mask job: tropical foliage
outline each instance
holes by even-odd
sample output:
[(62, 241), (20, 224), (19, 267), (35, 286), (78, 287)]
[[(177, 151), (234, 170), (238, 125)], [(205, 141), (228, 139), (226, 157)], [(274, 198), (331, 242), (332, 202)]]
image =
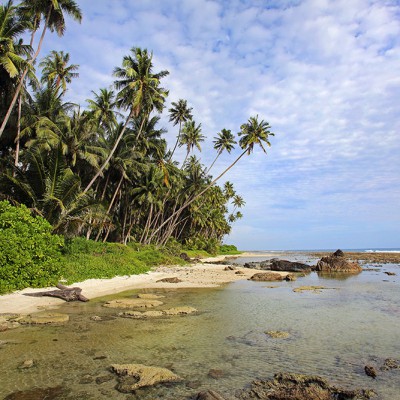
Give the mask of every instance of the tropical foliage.
[[(160, 126), (160, 116), (165, 111), (169, 92), (162, 84), (169, 71), (155, 71), (152, 52), (134, 46), (114, 70), (115, 81), (113, 87), (94, 90), (84, 106), (67, 102), (68, 86), (72, 80), (78, 78), (78, 65), (72, 64), (69, 53), (53, 51), (36, 63), (47, 31), (55, 32), (61, 37), (66, 29), (66, 15), (79, 22), (82, 14), (74, 0), (28, 0), (16, 5), (11, 0), (0, 6), (0, 124), (0, 198), (24, 205), (51, 224), (52, 232), (68, 238), (80, 237), (98, 242), (135, 243), (146, 245), (167, 246), (173, 243), (183, 244), (192, 249), (205, 249), (215, 253), (225, 236), (230, 232), (232, 223), (242, 216), (240, 209), (245, 203), (229, 181), (218, 186), (219, 181), (244, 155), (249, 154), (259, 145), (264, 152), (272, 135), (269, 124), (255, 116), (244, 123), (238, 132), (240, 152), (230, 165), (215, 177), (209, 173), (222, 153), (235, 153), (236, 137), (229, 129), (221, 129), (212, 142), (216, 153), (206, 158), (214, 161), (206, 168), (199, 156), (207, 138), (202, 131), (202, 124), (195, 122), (192, 109), (183, 98), (172, 102), (167, 112), (176, 139), (169, 144), (166, 139), (167, 130)], [(183, 148), (184, 160), (180, 163), (174, 159), (177, 147)], [(21, 38), (24, 32), (31, 42), (26, 46)]]

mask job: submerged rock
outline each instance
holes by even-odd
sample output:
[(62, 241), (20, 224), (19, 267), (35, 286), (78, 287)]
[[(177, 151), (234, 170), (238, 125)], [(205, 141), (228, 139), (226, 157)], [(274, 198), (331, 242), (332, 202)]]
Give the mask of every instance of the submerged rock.
[(33, 359), (29, 359), (24, 361), (19, 365), (18, 369), (27, 369), (31, 368), (35, 366), (35, 363)]
[(104, 307), (115, 308), (129, 309), (130, 308), (151, 308), (159, 306), (163, 304), (164, 303), (158, 300), (154, 300), (135, 298), (133, 299), (125, 299), (113, 300), (109, 301), (104, 304)]
[(60, 399), (65, 393), (64, 387), (58, 386), (57, 387), (41, 388), (36, 388), (23, 391), (17, 391), (5, 397), (4, 400), (36, 400), (51, 399), (53, 400)]
[(370, 365), (366, 365), (364, 368), (365, 373), (366, 375), (371, 377), (375, 379), (377, 375), (376, 371), (374, 367)]
[(21, 324), (17, 321), (22, 317), (18, 314), (13, 314), (9, 313), (7, 314), (0, 314), (0, 332), (6, 331), (6, 330), (18, 328)]
[(151, 366), (147, 366), (142, 364), (113, 364), (110, 369), (120, 377), (120, 382), (117, 386), (117, 390), (123, 393), (130, 393), (141, 387), (153, 386), (159, 383), (172, 382), (177, 382), (182, 381), (182, 378), (165, 368)]
[(141, 293), (137, 295), (138, 298), (143, 299), (153, 300), (158, 299), (166, 297), (164, 296), (155, 294), (145, 293)]
[(224, 371), (220, 369), (210, 369), (208, 373), (208, 377), (209, 377), (213, 379), (220, 379), (224, 377), (225, 375)]
[(257, 281), (280, 281), (284, 280), (285, 277), (277, 273), (271, 272), (265, 272), (263, 273), (257, 273), (253, 275), (250, 279), (250, 280)]
[(318, 376), (312, 376), (299, 374), (283, 373), (277, 373), (272, 380), (257, 380), (253, 381), (248, 389), (241, 390), (236, 393), (236, 397), (241, 400), (259, 399), (264, 400), (335, 400), (339, 399), (346, 400), (368, 400), (376, 394), (371, 390), (346, 390), (332, 386), (324, 379)]
[(156, 318), (165, 316), (169, 316), (186, 315), (191, 314), (197, 312), (197, 309), (187, 306), (180, 306), (182, 307), (177, 307), (165, 310), (153, 310), (141, 312), (139, 311), (128, 311), (119, 313), (118, 316), (126, 318), (141, 319)]
[(354, 273), (358, 273), (362, 271), (361, 266), (357, 262), (353, 262), (347, 261), (344, 254), (341, 250), (337, 250), (337, 251), (329, 256), (323, 257), (318, 262), (316, 266), (316, 271), (327, 272), (337, 272)]
[(272, 338), (276, 338), (283, 339), (290, 337), (290, 333), (289, 332), (281, 331), (266, 331), (265, 333)]
[(394, 369), (400, 369), (400, 362), (394, 359), (386, 359), (383, 365), (383, 366), (380, 367), (380, 370), (385, 371), (391, 370)]
[(29, 315), (23, 317), (18, 321), (22, 324), (36, 324), (40, 325), (55, 324), (61, 324), (65, 323), (69, 321), (69, 315), (65, 314), (53, 312), (49, 312), (41, 312)]
[(191, 397), (192, 400), (227, 400), (227, 399), (217, 392), (212, 390), (209, 390), (198, 393), (195, 397)]

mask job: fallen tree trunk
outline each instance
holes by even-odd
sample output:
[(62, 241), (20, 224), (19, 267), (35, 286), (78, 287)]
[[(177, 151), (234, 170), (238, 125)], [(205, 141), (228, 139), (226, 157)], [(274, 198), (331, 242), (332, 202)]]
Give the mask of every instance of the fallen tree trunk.
[(27, 296), (40, 297), (44, 296), (60, 298), (68, 302), (75, 301), (79, 301), (86, 302), (90, 300), (81, 294), (82, 289), (78, 287), (69, 288), (61, 284), (57, 284), (57, 288), (60, 290), (56, 290), (34, 293), (26, 293)]

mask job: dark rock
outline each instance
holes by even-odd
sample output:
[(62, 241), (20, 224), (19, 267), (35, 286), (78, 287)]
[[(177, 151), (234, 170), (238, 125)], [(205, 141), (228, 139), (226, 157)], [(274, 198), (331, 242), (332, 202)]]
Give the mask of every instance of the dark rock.
[(396, 274), (397, 273), (391, 272), (387, 272), (385, 271), (384, 273), (390, 276), (395, 276)]
[(297, 279), (297, 277), (293, 274), (288, 274), (287, 276), (286, 274), (285, 280), (288, 281), (296, 281)]
[(277, 273), (271, 272), (265, 272), (263, 273), (257, 273), (253, 275), (250, 279), (250, 280), (257, 281), (282, 281), (284, 278), (285, 277)]
[(234, 273), (237, 275), (244, 275), (244, 272), (240, 270), (239, 270)]
[(199, 393), (194, 397), (191, 398), (194, 400), (227, 400), (221, 394), (217, 392), (212, 390), (208, 390), (208, 391), (201, 392)]
[(217, 369), (210, 369), (208, 373), (208, 377), (215, 379), (219, 379), (225, 376), (225, 374), (223, 370)]
[(107, 356), (103, 355), (99, 356), (93, 357), (93, 360), (102, 360), (107, 358)]
[(230, 271), (235, 270), (237, 269), (233, 266), (229, 265), (230, 266), (227, 266), (223, 269), (226, 271)]
[(65, 390), (60, 386), (55, 387), (43, 388), (36, 388), (23, 391), (18, 391), (8, 395), (3, 400), (37, 400), (50, 399), (54, 400), (59, 399), (65, 394)]
[(236, 397), (241, 400), (259, 399), (266, 400), (335, 400), (339, 399), (346, 400), (367, 400), (376, 394), (371, 390), (346, 390), (332, 386), (324, 379), (318, 376), (312, 376), (297, 374), (283, 373), (275, 374), (274, 379), (265, 381), (263, 380), (257, 380), (253, 381), (248, 389), (241, 390), (236, 393)]
[(364, 368), (365, 373), (366, 375), (371, 377), (375, 379), (377, 375), (376, 371), (374, 367), (369, 365), (366, 365)]
[(283, 260), (275, 259), (276, 260), (272, 260), (270, 268), (273, 271), (277, 271), (298, 272), (311, 272), (311, 268), (309, 265), (298, 262), (292, 262), (287, 260)]
[(270, 270), (271, 262), (273, 260), (264, 260), (266, 261), (258, 262), (253, 262), (245, 263), (244, 266), (246, 268), (264, 270)]
[(200, 387), (201, 386), (201, 382), (198, 380), (194, 381), (190, 381), (186, 383), (186, 387), (190, 389), (196, 389)]
[(190, 262), (191, 260), (189, 256), (188, 257), (187, 253), (184, 253), (184, 252), (180, 254), (180, 258), (184, 260), (185, 261)]
[(333, 256), (338, 257), (344, 257), (345, 255), (343, 251), (339, 249), (337, 250), (333, 253)]
[(329, 272), (337, 272), (354, 273), (358, 273), (362, 271), (361, 266), (357, 262), (353, 262), (347, 261), (342, 251), (339, 250), (329, 256), (323, 257), (318, 262), (316, 266), (316, 271)]
[(176, 277), (172, 277), (170, 278), (165, 278), (155, 281), (158, 282), (174, 283), (178, 283), (183, 281)]

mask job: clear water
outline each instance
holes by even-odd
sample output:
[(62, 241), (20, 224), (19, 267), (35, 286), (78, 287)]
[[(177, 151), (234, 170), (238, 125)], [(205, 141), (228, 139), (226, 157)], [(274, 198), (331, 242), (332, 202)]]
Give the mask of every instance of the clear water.
[[(256, 377), (271, 378), (275, 372), (295, 372), (320, 375), (327, 378), (334, 384), (350, 388), (360, 387), (375, 389), (383, 400), (400, 400), (400, 369), (380, 373), (375, 381), (364, 374), (364, 365), (369, 364), (379, 367), (386, 358), (400, 359), (400, 265), (385, 265), (378, 270), (335, 279), (313, 273), (294, 282), (262, 282), (240, 281), (218, 289), (150, 291), (165, 296), (163, 309), (178, 305), (190, 305), (201, 311), (198, 315), (152, 320), (133, 320), (115, 317), (117, 311), (102, 307), (105, 298), (90, 302), (65, 304), (59, 311), (70, 314), (70, 322), (63, 326), (25, 327), (0, 333), (0, 341), (11, 341), (0, 346), (0, 399), (17, 390), (25, 390), (35, 387), (53, 387), (59, 385), (66, 389), (64, 399), (184, 399), (204, 389), (214, 389), (229, 396)], [(116, 381), (83, 383), (83, 378), (111, 375), (107, 368), (114, 363), (140, 363), (170, 368), (185, 379), (181, 384), (143, 389), (132, 396), (115, 391)], [(316, 285), (331, 288), (318, 293), (311, 292), (295, 293), (293, 288), (305, 285)], [(271, 339), (264, 332), (269, 330), (282, 330), (292, 334), (288, 339)], [(20, 371), (17, 367), (26, 359), (34, 359), (36, 366)], [(222, 370), (223, 376), (217, 380), (207, 376), (211, 369)], [(89, 318), (95, 315), (112, 318), (106, 321), (94, 321)], [(131, 297), (137, 292), (124, 292), (117, 297)], [(395, 271), (397, 276), (387, 276), (383, 271)]]

